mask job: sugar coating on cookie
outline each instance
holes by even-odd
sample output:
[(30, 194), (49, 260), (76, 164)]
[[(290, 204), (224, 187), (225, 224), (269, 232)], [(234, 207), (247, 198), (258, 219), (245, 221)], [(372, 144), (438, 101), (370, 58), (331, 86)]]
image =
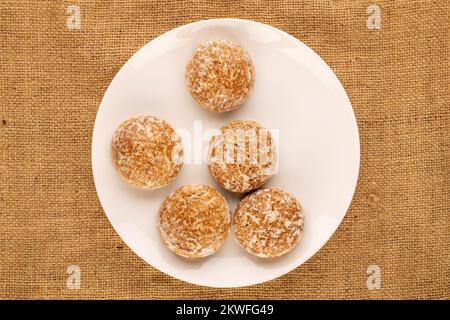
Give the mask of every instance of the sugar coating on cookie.
[(259, 187), (271, 177), (277, 171), (277, 154), (275, 142), (269, 130), (268, 130), (255, 121), (241, 120), (235, 120), (221, 128), (219, 133), (211, 138), (209, 145), (208, 162), (209, 169), (211, 173), (220, 186), (232, 192), (247, 192), (255, 189)]
[(163, 187), (170, 183), (177, 175), (182, 167), (183, 159), (183, 150), (180, 137), (176, 133), (172, 127), (165, 121), (156, 117), (150, 116), (140, 116), (131, 118), (122, 123), (115, 132), (112, 140), (111, 151), (112, 159), (115, 167), (120, 176), (126, 181), (132, 185), (139, 188), (152, 190)]
[(247, 196), (239, 203), (234, 216), (235, 226), (235, 230), (234, 234), (237, 241), (245, 250), (253, 255), (263, 258), (277, 257), (287, 253), (295, 247), (302, 237), (304, 224), (304, 218), (302, 212), (302, 207), (300, 203), (292, 194), (277, 188), (265, 188), (257, 191)]
[(215, 40), (211, 41), (207, 41), (199, 45), (186, 66), (185, 76), (188, 89), (193, 98), (204, 108), (216, 112), (225, 112), (233, 110), (242, 105), (248, 97), (253, 87), (255, 74), (253, 64), (251, 59), (247, 52), (237, 44), (228, 40)]
[(163, 201), (159, 213), (159, 221), (158, 226), (163, 240), (170, 250), (183, 257), (190, 258), (201, 258), (215, 253), (223, 244), (229, 232), (231, 224), (230, 211), (227, 203), (224, 197), (216, 190), (212, 187), (204, 185), (186, 185), (176, 190)]

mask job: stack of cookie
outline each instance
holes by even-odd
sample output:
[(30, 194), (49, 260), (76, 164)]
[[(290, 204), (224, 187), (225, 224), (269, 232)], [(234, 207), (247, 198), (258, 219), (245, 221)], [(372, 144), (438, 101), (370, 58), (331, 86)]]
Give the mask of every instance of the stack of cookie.
[[(277, 171), (277, 149), (271, 132), (255, 121), (245, 120), (235, 120), (222, 127), (210, 140), (208, 154), (208, 165), (210, 173), (222, 188), (234, 193), (248, 193), (239, 203), (232, 219), (227, 201), (215, 188), (205, 185), (187, 185), (177, 189), (164, 200), (159, 211), (159, 228), (163, 241), (171, 251), (185, 258), (201, 258), (215, 253), (225, 241), (233, 224), (235, 240), (249, 253), (262, 258), (277, 257), (287, 253), (297, 245), (302, 237), (304, 219), (300, 202), (291, 194), (278, 188), (259, 188)], [(183, 164), (183, 151), (181, 139), (166, 121), (152, 116), (141, 116), (127, 120), (118, 127), (112, 139), (112, 159), (119, 176), (135, 187), (152, 190), (164, 187), (173, 181), (180, 171)], [(226, 40), (214, 40), (200, 44), (187, 64), (185, 75), (188, 90), (198, 104), (209, 111), (221, 113), (237, 109), (246, 101), (252, 90), (255, 79), (255, 70), (251, 59), (247, 52), (236, 43)]]

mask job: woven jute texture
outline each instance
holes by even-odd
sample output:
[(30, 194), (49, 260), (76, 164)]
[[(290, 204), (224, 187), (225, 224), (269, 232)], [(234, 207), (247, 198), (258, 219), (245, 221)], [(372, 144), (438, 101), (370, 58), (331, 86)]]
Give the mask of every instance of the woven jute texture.
[[(449, 126), (450, 122), (449, 31), (450, 3), (446, 1), (324, 1), (160, 1), (34, 1), (1, 0), (0, 5), (1, 47), (0, 60), (0, 298), (58, 298), (67, 299), (90, 298), (169, 298), (257, 298), (298, 299), (311, 298), (402, 299), (450, 299), (450, 185)], [(246, 288), (218, 289), (190, 285), (165, 275), (142, 261), (125, 245), (109, 223), (100, 205), (93, 183), (90, 158), (91, 136), (96, 113), (105, 90), (116, 73), (135, 51), (163, 32), (190, 22), (219, 17), (244, 18), (266, 23), (292, 34), (316, 51), (333, 69), (348, 93), (358, 121), (361, 143), (361, 170), (355, 197), (345, 219), (328, 243), (306, 263), (276, 280)], [(67, 7), (76, 4), (81, 12), (81, 29), (67, 29)], [(78, 265), (81, 272), (80, 289), (67, 289), (68, 265)], [(380, 267), (381, 288), (369, 290), (367, 284), (371, 264)], [(369, 29), (366, 22), (373, 12), (372, 3), (380, 9), (381, 29)]]

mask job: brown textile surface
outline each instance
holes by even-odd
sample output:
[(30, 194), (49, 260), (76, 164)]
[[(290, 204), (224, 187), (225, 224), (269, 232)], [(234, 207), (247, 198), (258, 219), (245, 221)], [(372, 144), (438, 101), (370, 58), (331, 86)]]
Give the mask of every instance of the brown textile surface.
[[(450, 3), (446, 1), (387, 1), (375, 0), (345, 1), (280, 1), (105, 1), (81, 0), (73, 1), (2, 0), (0, 4), (1, 30), (0, 73), (0, 218), (0, 298), (269, 298), (286, 299), (321, 298), (420, 298), (450, 299), (450, 185), (449, 126), (450, 122), (449, 31)], [(306, 43), (326, 61), (338, 76), (350, 97), (358, 122), (361, 141), (361, 171), (355, 197), (344, 221), (328, 243), (309, 261), (288, 274), (273, 281), (245, 288), (219, 289), (191, 285), (167, 276), (148, 265), (125, 246), (104, 215), (93, 184), (90, 159), (91, 134), (96, 113), (105, 90), (116, 73), (135, 51), (160, 34), (173, 28), (194, 21), (220, 17), (232, 17), (256, 20), (284, 30)], [(81, 267), (81, 289), (72, 291), (66, 287), (67, 267), (73, 263)], [(381, 290), (367, 290), (367, 267), (374, 264), (381, 268)], [(66, 28), (67, 7), (74, 4), (81, 8), (81, 30)], [(381, 30), (366, 28), (369, 4), (377, 4), (381, 10)]]

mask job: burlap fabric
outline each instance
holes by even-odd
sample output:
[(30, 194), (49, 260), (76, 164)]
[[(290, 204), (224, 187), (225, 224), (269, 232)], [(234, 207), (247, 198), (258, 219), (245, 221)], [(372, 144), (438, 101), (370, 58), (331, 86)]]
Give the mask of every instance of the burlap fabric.
[[(292, 299), (315, 298), (450, 298), (450, 240), (449, 125), (450, 121), (449, 68), (449, 1), (256, 1), (81, 1), (28, 1), (2, 0), (0, 4), (1, 28), (0, 79), (0, 156), (0, 298), (273, 298)], [(90, 159), (91, 134), (96, 113), (105, 90), (118, 70), (136, 50), (163, 32), (190, 22), (219, 17), (232, 17), (256, 20), (284, 30), (300, 39), (320, 54), (341, 80), (350, 98), (358, 120), (361, 142), (361, 170), (357, 190), (348, 214), (330, 241), (307, 263), (279, 279), (251, 287), (234, 289), (214, 289), (187, 284), (165, 275), (145, 263), (125, 246), (104, 215), (94, 188)], [(73, 263), (81, 268), (81, 286), (79, 290), (68, 289), (66, 268)], [(67, 30), (67, 6), (75, 4), (81, 9), (81, 29)], [(369, 290), (367, 286), (367, 267), (377, 264), (381, 271), (381, 289)], [(368, 5), (376, 3), (381, 11), (381, 29), (367, 29)]]

